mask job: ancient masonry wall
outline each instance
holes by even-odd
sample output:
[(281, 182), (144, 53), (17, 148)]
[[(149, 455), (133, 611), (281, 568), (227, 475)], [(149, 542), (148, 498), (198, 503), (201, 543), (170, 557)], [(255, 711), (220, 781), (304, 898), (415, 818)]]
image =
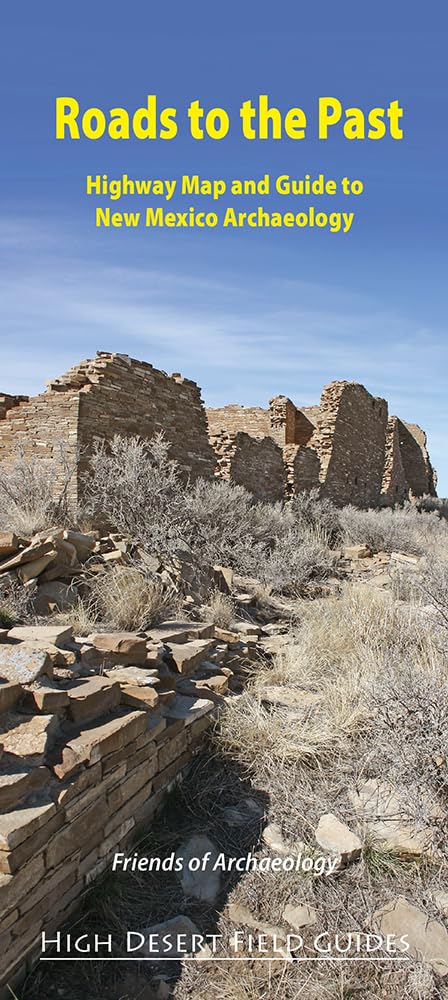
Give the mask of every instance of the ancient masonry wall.
[(412, 495), (416, 497), (420, 496), (424, 493), (434, 494), (436, 486), (436, 477), (431, 465), (427, 449), (427, 438), (425, 432), (417, 425), (404, 422), (398, 419), (398, 432), (402, 461), (407, 482)]
[(250, 648), (237, 633), (216, 634), (213, 624), (167, 622), (147, 633), (101, 633), (74, 641), (71, 628), (18, 627), (0, 636), (0, 736), (2, 763), (0, 792), (0, 985), (14, 986), (39, 957), (42, 931), (51, 936), (62, 928), (95, 878), (109, 866), (117, 849), (124, 852), (139, 831), (147, 828), (170, 788), (191, 761), (230, 684), (240, 685), (240, 673), (256, 655), (254, 639)]
[[(270, 436), (283, 451), (285, 494), (288, 499), (299, 492), (315, 489), (338, 505), (351, 503), (362, 507), (400, 502), (409, 497), (435, 492), (435, 479), (426, 447), (426, 435), (415, 425), (407, 425), (395, 417), (388, 419), (388, 408), (385, 399), (373, 397), (363, 386), (353, 382), (335, 381), (324, 388), (319, 406), (297, 408), (288, 397), (278, 396), (271, 399), (269, 410), (256, 411), (263, 414), (263, 427), (269, 416)], [(219, 438), (218, 474), (233, 479), (232, 466), (222, 461), (222, 443), (225, 439), (227, 454), (234, 448), (238, 430), (246, 429), (245, 408), (231, 406), (208, 412), (209, 420), (214, 429), (212, 440), (215, 448)], [(249, 480), (254, 481), (255, 460), (246, 479), (243, 465), (238, 480), (249, 488)], [(221, 430), (221, 438), (218, 433), (218, 424)]]
[(382, 496), (392, 503), (399, 503), (403, 501), (408, 497), (409, 489), (403, 464), (401, 451), (399, 433), (399, 421), (397, 417), (393, 416), (388, 419), (386, 434), (385, 461), (382, 485)]
[(334, 382), (326, 386), (321, 397), (319, 427), (309, 441), (308, 447), (315, 449), (320, 459), (320, 471), (321, 493), (340, 505), (351, 503), (362, 506), (378, 503), (381, 490), (385, 459), (386, 430), (388, 415), (386, 400), (371, 396), (364, 387), (355, 383)]
[(208, 440), (206, 417), (199, 389), (196, 384), (177, 374), (169, 376), (147, 363), (134, 360), (125, 355), (99, 352), (93, 360), (84, 361), (50, 383), (45, 393), (9, 409), (0, 423), (0, 459), (10, 457), (19, 443), (26, 454), (37, 454), (49, 460), (54, 459), (58, 478), (62, 481), (64, 472), (58, 457), (58, 441), (64, 439), (69, 445), (70, 458), (79, 453), (77, 481), (71, 484), (71, 497), (75, 502), (79, 496), (81, 479), (96, 439), (110, 441), (115, 434), (126, 436), (138, 435), (148, 439), (161, 430), (171, 445), (171, 454), (187, 475), (211, 478), (214, 470), (215, 456)]
[[(240, 483), (261, 499), (276, 499), (314, 488), (338, 504), (375, 505), (435, 492), (435, 478), (426, 447), (426, 436), (419, 427), (388, 416), (386, 400), (372, 397), (364, 387), (354, 382), (334, 381), (324, 388), (319, 406), (297, 407), (286, 395), (272, 398), (268, 408), (233, 405), (205, 410), (198, 385), (177, 374), (169, 376), (147, 363), (134, 360), (125, 355), (99, 352), (94, 359), (84, 361), (50, 383), (45, 393), (36, 397), (0, 396), (0, 459), (10, 459), (16, 449), (52, 462), (56, 494), (65, 484), (67, 463), (76, 465), (78, 475), (70, 482), (69, 497), (74, 506), (82, 491), (82, 480), (96, 439), (110, 441), (114, 434), (147, 438), (162, 430), (185, 476), (211, 478), (215, 475)], [(65, 464), (58, 444), (63, 440), (67, 451)]]
[(212, 436), (224, 429), (231, 434), (242, 431), (254, 437), (262, 437), (271, 435), (272, 431), (269, 410), (258, 407), (247, 407), (231, 404), (222, 408), (207, 408), (207, 416), (209, 432)]
[(211, 435), (210, 439), (217, 456), (217, 475), (222, 479), (240, 484), (250, 491), (259, 500), (274, 502), (283, 500), (285, 489), (285, 468), (281, 449), (271, 437), (255, 438), (244, 432), (233, 434), (223, 431), (219, 434)]

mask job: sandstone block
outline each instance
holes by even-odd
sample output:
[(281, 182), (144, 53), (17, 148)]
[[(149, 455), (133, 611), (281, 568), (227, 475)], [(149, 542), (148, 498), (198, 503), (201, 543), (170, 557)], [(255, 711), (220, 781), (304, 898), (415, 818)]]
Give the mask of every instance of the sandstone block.
[[(209, 904), (216, 902), (221, 890), (221, 876), (219, 871), (213, 871), (213, 867), (218, 857), (218, 850), (211, 840), (206, 835), (196, 834), (181, 843), (176, 853), (176, 858), (182, 861), (182, 869), (178, 876), (185, 897), (193, 897)], [(211, 857), (196, 871), (191, 871), (188, 866), (192, 858), (204, 858), (207, 853)]]
[(146, 639), (132, 632), (116, 632), (114, 633), (101, 633), (91, 634), (88, 639), (95, 649), (101, 653), (115, 658), (115, 662), (134, 664), (144, 663), (146, 660)]
[(18, 551), (19, 546), (18, 537), (12, 532), (0, 532), (0, 559), (2, 560), (14, 554)]
[(6, 712), (14, 708), (22, 695), (23, 691), (21, 684), (10, 681), (6, 681), (0, 678), (0, 713)]
[(191, 674), (206, 657), (207, 652), (211, 647), (213, 643), (209, 640), (197, 639), (182, 644), (174, 643), (167, 643), (171, 661), (178, 672), (184, 674)]
[(410, 946), (407, 954), (429, 965), (436, 974), (444, 978), (448, 975), (448, 931), (443, 925), (430, 917), (426, 913), (407, 901), (404, 897), (400, 896), (374, 914), (373, 923), (380, 933), (397, 935), (397, 950), (403, 950), (399, 943), (400, 935), (406, 935)]
[(180, 695), (176, 695), (174, 699), (167, 705), (162, 706), (161, 712), (167, 720), (182, 720), (187, 727), (204, 715), (212, 712), (215, 707), (214, 703), (209, 699), (197, 698), (192, 698)]
[(55, 715), (29, 716), (17, 713), (6, 713), (0, 717), (0, 736), (4, 751), (13, 754), (17, 757), (26, 757), (35, 765), (42, 764), (48, 751), (53, 744), (59, 731), (59, 718)]
[(18, 804), (28, 795), (32, 792), (42, 787), (48, 783), (50, 777), (50, 773), (46, 767), (40, 766), (37, 767), (27, 766), (19, 770), (13, 770), (13, 767), (17, 769), (17, 765), (11, 763), (6, 771), (6, 765), (3, 769), (3, 773), (0, 776), (0, 810), (3, 811), (11, 809)]
[(35, 641), (47, 643), (51, 646), (57, 646), (62, 647), (71, 641), (73, 637), (73, 630), (71, 626), (15, 626), (8, 631), (8, 639), (24, 641)]
[[(63, 758), (66, 750), (70, 750), (79, 761), (92, 764), (109, 754), (121, 749), (145, 731), (147, 723), (146, 712), (134, 711), (128, 712), (124, 710), (115, 716), (105, 721), (100, 725), (82, 730), (76, 735), (70, 738), (63, 752)], [(54, 768), (57, 774), (57, 767)]]
[(317, 921), (317, 914), (315, 909), (307, 904), (299, 905), (294, 905), (288, 904), (285, 908), (282, 914), (282, 918), (288, 926), (298, 931), (305, 927), (314, 925)]
[(92, 679), (75, 681), (67, 690), (69, 702), (69, 716), (75, 723), (79, 723), (91, 721), (108, 713), (120, 703), (120, 687), (118, 683), (113, 683), (112, 679), (101, 677), (92, 677)]
[(19, 684), (29, 684), (36, 680), (43, 673), (51, 678), (53, 671), (51, 660), (45, 650), (37, 650), (27, 647), (24, 643), (19, 645), (1, 644), (0, 649), (0, 675), (10, 681)]
[(323, 849), (335, 854), (340, 855), (343, 863), (355, 860), (361, 856), (362, 844), (358, 836), (355, 834), (333, 814), (328, 813), (321, 816), (315, 832), (316, 841)]

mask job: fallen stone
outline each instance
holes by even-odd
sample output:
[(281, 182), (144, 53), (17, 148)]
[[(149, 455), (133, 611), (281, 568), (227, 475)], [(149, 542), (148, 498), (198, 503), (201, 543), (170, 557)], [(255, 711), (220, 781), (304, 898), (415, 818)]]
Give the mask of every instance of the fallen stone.
[(299, 931), (301, 928), (314, 925), (317, 921), (317, 913), (315, 909), (307, 904), (299, 905), (294, 905), (288, 904), (285, 908), (282, 914), (282, 919), (285, 920), (286, 924), (294, 929)]
[(420, 561), (419, 557), (407, 555), (403, 553), (399, 552), (390, 552), (390, 560), (395, 562), (412, 565), (417, 565)]
[(13, 683), (30, 684), (43, 674), (52, 677), (53, 667), (49, 654), (44, 650), (33, 650), (22, 645), (11, 645), (1, 644), (0, 649), (0, 675)]
[(112, 654), (120, 663), (139, 664), (146, 662), (146, 639), (132, 632), (115, 632), (111, 633), (96, 633), (88, 636), (88, 642), (100, 653), (109, 656)]
[(16, 626), (8, 631), (8, 639), (27, 641), (41, 641), (57, 646), (63, 646), (71, 641), (73, 636), (73, 630), (71, 626)]
[(286, 936), (284, 928), (277, 926), (266, 925), (261, 918), (254, 915), (247, 907), (240, 903), (229, 903), (227, 907), (227, 913), (230, 919), (234, 924), (243, 925), (258, 930), (263, 934), (267, 936), (280, 938), (284, 940)]
[(369, 558), (372, 554), (372, 552), (368, 545), (364, 544), (357, 544), (359, 545), (346, 546), (342, 548), (342, 554), (343, 558), (348, 559), (354, 560), (358, 559)]
[(291, 849), (283, 837), (281, 829), (279, 825), (275, 823), (269, 823), (264, 829), (262, 835), (262, 839), (271, 850), (277, 854), (283, 856), (289, 856)]
[(89, 557), (95, 548), (96, 540), (94, 536), (90, 534), (78, 532), (70, 530), (65, 530), (63, 536), (75, 549), (77, 554), (77, 558), (82, 562)]
[[(176, 858), (182, 862), (182, 869), (178, 876), (185, 896), (195, 898), (210, 904), (216, 902), (221, 890), (221, 879), (220, 872), (212, 870), (219, 853), (212, 841), (204, 835), (196, 834), (191, 837), (180, 845), (176, 853)], [(193, 858), (205, 859), (206, 855), (210, 855), (198, 871), (191, 871), (188, 866)]]
[(208, 699), (192, 698), (180, 695), (176, 695), (170, 703), (161, 707), (161, 712), (162, 716), (168, 719), (183, 720), (187, 726), (203, 716), (212, 712), (215, 707), (214, 703)]
[(16, 713), (5, 713), (0, 719), (0, 740), (3, 745), (4, 753), (11, 753), (18, 757), (29, 757), (35, 765), (42, 764), (48, 751), (53, 744), (59, 731), (59, 718), (55, 715), (47, 715), (29, 716)]
[(213, 644), (212, 640), (201, 640), (199, 639), (180, 644), (174, 643), (167, 643), (170, 659), (179, 673), (186, 674), (191, 674), (199, 665), (206, 658), (206, 654)]
[(31, 544), (14, 555), (0, 563), (0, 574), (10, 569), (14, 569), (40, 558), (46, 555), (53, 550), (53, 541), (46, 541)]
[(400, 937), (405, 934), (410, 947), (405, 953), (430, 966), (433, 971), (441, 977), (446, 977), (448, 973), (448, 932), (446, 928), (417, 907), (409, 903), (404, 897), (400, 896), (376, 912), (373, 917), (373, 924), (379, 933), (396, 935), (396, 946), (398, 950), (405, 951), (405, 946), (400, 944)]
[(444, 916), (448, 916), (448, 891), (436, 890), (433, 894), (433, 899), (436, 905), (440, 911)]
[(48, 783), (50, 776), (49, 770), (43, 766), (20, 765), (20, 771), (19, 766), (15, 760), (11, 759), (7, 764), (2, 763), (2, 773), (0, 777), (0, 810), (3, 811), (11, 809), (18, 805), (29, 794)]
[(14, 554), (18, 551), (19, 545), (17, 536), (11, 532), (0, 532), (0, 559), (3, 559)]
[[(196, 925), (187, 916), (179, 915), (169, 920), (143, 929), (130, 939), (134, 950), (128, 956), (138, 958), (144, 956), (152, 957), (160, 960), (165, 957), (169, 959), (183, 958), (187, 955), (199, 958), (210, 958), (212, 954), (210, 948), (205, 944), (200, 947), (200, 942), (201, 933)], [(143, 935), (144, 941), (138, 948), (139, 939), (138, 934)]]
[(419, 856), (430, 848), (432, 837), (432, 832), (429, 828), (423, 829), (413, 828), (411, 823), (406, 818), (406, 811), (405, 806), (394, 789), (388, 783), (373, 779), (368, 779), (354, 791), (349, 792), (349, 796), (358, 817), (365, 827), (372, 841), (384, 849), (396, 852), (403, 856)]
[(171, 643), (183, 643), (196, 638), (213, 638), (215, 629), (213, 624), (209, 623), (200, 623), (171, 621), (169, 620), (162, 623), (158, 626), (148, 630), (147, 635), (151, 640), (160, 642), (164, 644)]
[(362, 844), (360, 838), (354, 833), (332, 813), (328, 813), (321, 816), (315, 832), (315, 838), (320, 847), (327, 851), (340, 856), (343, 864), (357, 859), (361, 856)]
[(47, 582), (40, 584), (33, 599), (33, 603), (36, 614), (41, 615), (49, 614), (55, 611), (64, 612), (75, 606), (79, 599), (79, 594), (77, 590), (73, 585), (69, 585), (57, 580), (51, 582)]
[(6, 712), (12, 709), (20, 699), (23, 691), (22, 686), (18, 683), (4, 680), (0, 677), (0, 713)]
[(247, 636), (253, 636), (258, 638), (261, 632), (261, 627), (255, 625), (250, 623), (244, 622), (235, 622), (232, 627), (235, 632)]
[(109, 678), (99, 677), (93, 677), (89, 680), (82, 680), (76, 681), (67, 690), (69, 701), (69, 716), (76, 723), (91, 721), (108, 713), (120, 703), (121, 695), (120, 686)]
[(18, 568), (18, 576), (22, 583), (26, 583), (38, 577), (49, 565), (57, 555), (56, 549), (51, 549), (48, 553), (37, 559), (31, 561)]
[(232, 592), (233, 582), (233, 571), (230, 567), (219, 565), (214, 565), (213, 568), (214, 584), (217, 589), (226, 594), (230, 594)]
[(63, 690), (54, 682), (50, 681), (42, 681), (40, 679), (24, 691), (23, 700), (23, 705), (26, 710), (48, 714), (54, 714), (59, 715), (68, 707), (69, 699), (67, 692)]

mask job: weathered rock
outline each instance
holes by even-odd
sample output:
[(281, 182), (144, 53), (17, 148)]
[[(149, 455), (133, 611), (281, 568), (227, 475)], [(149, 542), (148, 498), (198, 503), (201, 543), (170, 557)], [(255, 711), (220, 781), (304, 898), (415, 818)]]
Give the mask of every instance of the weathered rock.
[(51, 582), (47, 582), (39, 585), (37, 592), (33, 599), (34, 608), (37, 615), (45, 615), (57, 611), (63, 612), (68, 610), (76, 604), (79, 599), (79, 594), (77, 590), (73, 585), (69, 585), (57, 580)]
[(15, 569), (25, 564), (41, 558), (54, 550), (53, 541), (48, 541), (33, 543), (21, 550), (16, 554), (0, 563), (0, 574), (10, 569)]
[(213, 565), (214, 585), (217, 589), (226, 594), (230, 594), (232, 592), (233, 580), (233, 571), (231, 567), (219, 565)]
[(115, 632), (113, 633), (97, 633), (89, 635), (88, 642), (101, 654), (103, 654), (109, 658), (113, 656), (116, 662), (134, 664), (143, 664), (146, 660), (146, 639), (135, 633), (129, 632)]
[(3, 559), (14, 554), (18, 551), (19, 545), (17, 536), (12, 532), (0, 532), (0, 559)]
[(67, 690), (69, 701), (69, 715), (72, 720), (77, 723), (87, 722), (108, 713), (120, 703), (121, 693), (119, 684), (108, 678), (98, 676), (87, 680), (75, 681)]
[(246, 926), (258, 930), (263, 934), (270, 937), (276, 937), (282, 939), (286, 937), (284, 928), (278, 926), (266, 925), (262, 918), (258, 917), (251, 912), (249, 908), (240, 903), (236, 903), (230, 902), (227, 907), (227, 913), (230, 919), (234, 924)]
[(161, 706), (161, 712), (162, 716), (168, 719), (183, 720), (186, 726), (190, 725), (195, 721), (203, 716), (212, 712), (215, 707), (214, 703), (208, 699), (192, 698), (181, 695), (176, 695), (174, 699), (167, 705)]
[(279, 825), (275, 823), (270, 823), (263, 829), (262, 838), (269, 848), (277, 854), (283, 856), (287, 856), (291, 853), (291, 849), (283, 837), (281, 829)]
[(332, 813), (328, 813), (321, 816), (315, 832), (316, 841), (323, 849), (340, 856), (343, 863), (355, 860), (361, 856), (362, 844), (360, 838), (354, 833)]
[[(137, 708), (148, 710), (153, 710), (158, 706), (160, 698), (158, 692), (154, 686), (134, 684), (124, 685), (126, 684), (120, 684), (121, 694), (121, 700), (123, 704)], [(174, 692), (165, 692), (165, 695), (169, 695), (168, 701), (174, 697)]]
[(128, 711), (124, 709), (117, 710), (117, 714), (97, 726), (86, 727), (68, 738), (66, 747), (62, 750), (62, 760), (55, 764), (53, 770), (60, 779), (71, 776), (82, 764), (92, 764), (126, 745), (147, 730), (147, 713), (139, 711)]
[[(185, 897), (193, 897), (210, 904), (216, 902), (221, 890), (221, 877), (219, 871), (213, 871), (213, 867), (218, 857), (218, 850), (210, 839), (203, 835), (197, 834), (182, 842), (176, 853), (176, 858), (182, 862), (182, 870), (178, 875)], [(193, 858), (200, 858), (204, 862), (196, 872), (189, 869), (189, 864)]]
[(48, 553), (37, 559), (33, 560), (18, 568), (18, 575), (22, 583), (27, 583), (33, 579), (37, 578), (48, 566), (55, 558), (57, 554), (56, 549), (51, 549)]
[(11, 645), (1, 644), (0, 649), (0, 675), (10, 681), (17, 683), (27, 684), (31, 683), (44, 673), (51, 678), (53, 671), (53, 666), (50, 658), (45, 650), (37, 650), (27, 647), (25, 643), (18, 645)]
[(7, 712), (15, 706), (22, 696), (22, 688), (21, 684), (4, 680), (0, 677), (0, 713)]
[(373, 926), (382, 934), (393, 934), (397, 936), (396, 946), (398, 950), (404, 951), (404, 946), (400, 946), (400, 935), (406, 935), (409, 943), (407, 954), (429, 965), (436, 974), (442, 977), (448, 976), (448, 931), (443, 925), (430, 917), (420, 909), (407, 901), (404, 897), (400, 896), (377, 911), (373, 917)]
[(343, 547), (342, 552), (343, 558), (353, 560), (367, 558), (371, 556), (372, 552), (368, 545), (364, 544), (359, 544), (357, 545), (347, 546)]
[(376, 779), (368, 779), (358, 787), (357, 791), (350, 791), (349, 796), (358, 817), (365, 827), (374, 844), (380, 844), (383, 849), (394, 851), (405, 856), (418, 856), (430, 848), (432, 837), (432, 832), (429, 828), (421, 829), (413, 827), (406, 815), (405, 805), (395, 790), (386, 782), (381, 782)]
[(25, 690), (23, 698), (23, 704), (25, 709), (46, 714), (61, 714), (68, 707), (69, 701), (68, 693), (60, 688), (58, 684), (50, 680), (46, 681), (39, 678), (39, 680)]
[(317, 914), (315, 909), (307, 904), (299, 905), (294, 905), (288, 904), (285, 908), (282, 914), (282, 918), (286, 923), (289, 926), (298, 931), (305, 927), (314, 925), (317, 921)]
[(8, 639), (24, 641), (40, 641), (48, 643), (52, 645), (62, 647), (71, 641), (73, 636), (73, 630), (71, 626), (33, 626), (16, 626), (8, 631)]
[(28, 716), (17, 713), (6, 713), (0, 717), (0, 738), (5, 752), (13, 754), (18, 757), (27, 757), (36, 765), (43, 763), (47, 752), (54, 742), (59, 730), (59, 720), (57, 716), (49, 715)]
[(191, 674), (206, 657), (208, 651), (212, 645), (212, 640), (206, 640), (200, 639), (181, 644), (173, 643), (167, 643), (169, 651), (170, 659), (178, 672), (184, 674)]
[(12, 760), (7, 765), (3, 764), (0, 779), (0, 812), (13, 808), (28, 795), (32, 792), (48, 783), (50, 776), (49, 770), (43, 766), (20, 765), (20, 771), (16, 762)]

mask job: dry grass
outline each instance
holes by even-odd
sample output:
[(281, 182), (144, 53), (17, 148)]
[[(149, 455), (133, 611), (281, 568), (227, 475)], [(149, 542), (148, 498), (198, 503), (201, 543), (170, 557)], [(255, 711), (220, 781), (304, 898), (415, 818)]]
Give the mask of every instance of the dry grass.
[(408, 504), (403, 507), (380, 509), (361, 510), (350, 506), (344, 507), (339, 513), (339, 523), (346, 544), (368, 544), (373, 551), (400, 552), (419, 555), (448, 548), (448, 524), (435, 512), (420, 512), (414, 505)]
[(111, 628), (128, 630), (140, 630), (150, 627), (168, 615), (172, 605), (173, 596), (160, 581), (150, 578), (135, 566), (117, 566), (105, 572), (92, 577), (89, 583), (90, 601), (97, 610), (100, 621)]
[(204, 607), (205, 616), (208, 621), (212, 622), (217, 626), (224, 629), (229, 629), (235, 618), (235, 605), (231, 595), (218, 590), (214, 590), (210, 593), (208, 602)]

